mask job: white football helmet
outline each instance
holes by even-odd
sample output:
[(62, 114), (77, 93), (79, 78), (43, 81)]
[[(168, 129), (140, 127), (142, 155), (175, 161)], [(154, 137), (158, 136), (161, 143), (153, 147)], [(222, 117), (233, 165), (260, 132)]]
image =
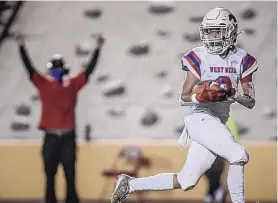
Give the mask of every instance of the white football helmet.
[(213, 8), (205, 15), (199, 28), (200, 34), (200, 38), (204, 47), (206, 48), (208, 53), (215, 54), (221, 54), (225, 52), (229, 47), (234, 45), (235, 44), (238, 33), (238, 23), (235, 17), (228, 9), (222, 8)]

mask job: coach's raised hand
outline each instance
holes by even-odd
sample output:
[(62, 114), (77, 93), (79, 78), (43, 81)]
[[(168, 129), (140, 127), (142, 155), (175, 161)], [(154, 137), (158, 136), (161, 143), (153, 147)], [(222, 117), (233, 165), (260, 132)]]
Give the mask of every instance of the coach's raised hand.
[(26, 70), (28, 73), (30, 78), (32, 78), (33, 75), (35, 70), (34, 69), (33, 65), (26, 49), (25, 45), (25, 41), (24, 36), (20, 34), (16, 38), (16, 42), (19, 46), (19, 54), (24, 65)]
[(96, 47), (93, 52), (90, 59), (86, 69), (85, 74), (87, 81), (89, 78), (89, 77), (95, 68), (97, 64), (100, 52), (101, 49), (104, 43), (105, 40), (100, 34), (97, 39), (96, 46)]
[(97, 47), (96, 45), (97, 48), (102, 48), (103, 44), (104, 44), (105, 40), (102, 36), (103, 35), (99, 35), (97, 39), (97, 45), (96, 43)]
[(25, 45), (25, 41), (24, 36), (20, 34), (21, 35), (16, 36), (16, 40), (17, 44), (21, 46), (24, 45)]

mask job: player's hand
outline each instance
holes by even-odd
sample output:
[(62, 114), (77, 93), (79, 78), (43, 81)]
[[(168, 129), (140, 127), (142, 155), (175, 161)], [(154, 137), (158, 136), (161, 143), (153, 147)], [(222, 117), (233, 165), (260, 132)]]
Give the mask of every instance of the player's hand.
[(204, 91), (198, 94), (196, 94), (196, 99), (200, 102), (219, 102), (226, 101), (227, 99), (226, 94), (225, 96), (225, 92), (221, 91), (214, 90), (210, 89), (205, 89)]
[(99, 35), (97, 39), (97, 48), (101, 48), (103, 45), (105, 41), (105, 39), (101, 36), (103, 35)]
[(222, 88), (221, 88), (219, 84), (213, 81), (208, 83), (208, 90), (214, 91), (213, 92), (212, 101), (217, 102), (227, 101), (228, 96), (229, 98), (230, 91), (226, 89)]
[(227, 94), (228, 97), (234, 97), (236, 93), (237, 93), (235, 88), (231, 88), (231, 89)]
[(215, 81), (214, 82), (219, 85), (219, 87), (223, 88), (224, 89), (223, 92), (225, 92), (225, 95), (227, 98), (232, 97), (235, 95), (236, 91), (236, 90), (233, 86), (230, 79), (227, 77), (220, 77)]
[(235, 97), (237, 97), (239, 93), (238, 90), (237, 92), (235, 88), (232, 88), (230, 93), (228, 95), (228, 100), (235, 100)]
[(23, 35), (19, 34), (21, 35), (16, 36), (16, 41), (18, 45), (24, 45), (25, 44), (25, 40)]

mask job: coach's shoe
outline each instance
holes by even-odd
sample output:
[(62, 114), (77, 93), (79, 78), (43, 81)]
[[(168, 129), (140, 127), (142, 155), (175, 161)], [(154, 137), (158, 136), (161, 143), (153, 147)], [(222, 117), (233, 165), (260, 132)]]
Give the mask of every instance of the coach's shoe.
[(116, 187), (113, 194), (112, 193), (111, 203), (121, 203), (122, 201), (122, 200), (126, 199), (131, 192), (130, 193), (130, 188), (129, 181), (133, 178), (125, 174), (121, 174), (123, 175), (119, 175), (118, 178), (116, 185)]

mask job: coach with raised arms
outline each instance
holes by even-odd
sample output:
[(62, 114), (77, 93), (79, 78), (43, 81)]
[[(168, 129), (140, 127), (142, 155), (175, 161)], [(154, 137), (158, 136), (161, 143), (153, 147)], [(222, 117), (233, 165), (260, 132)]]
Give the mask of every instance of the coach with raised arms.
[(52, 56), (47, 64), (47, 74), (40, 74), (34, 67), (29, 57), (25, 46), (24, 37), (21, 35), (16, 38), (17, 43), (19, 46), (19, 54), (31, 81), (38, 90), (41, 101), (41, 116), (38, 128), (44, 131), (44, 140), (42, 148), (42, 155), (44, 163), (44, 167), (46, 178), (45, 203), (57, 203), (55, 191), (55, 176), (60, 162), (63, 166), (67, 187), (66, 203), (79, 203), (79, 199), (75, 187), (75, 176), (76, 172), (75, 168), (76, 158), (76, 146), (75, 109), (78, 98), (78, 93), (88, 82), (90, 76), (97, 64), (99, 56), (104, 40), (101, 36), (98, 37), (96, 47), (91, 56), (86, 68), (82, 69), (79, 74), (73, 77), (69, 77), (69, 67), (65, 62), (63, 58), (59, 53)]

